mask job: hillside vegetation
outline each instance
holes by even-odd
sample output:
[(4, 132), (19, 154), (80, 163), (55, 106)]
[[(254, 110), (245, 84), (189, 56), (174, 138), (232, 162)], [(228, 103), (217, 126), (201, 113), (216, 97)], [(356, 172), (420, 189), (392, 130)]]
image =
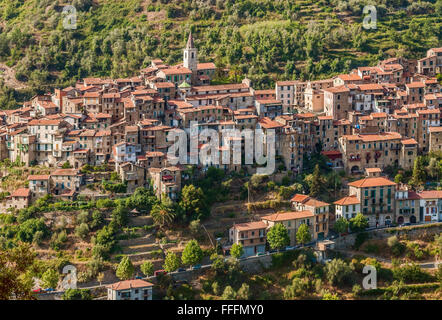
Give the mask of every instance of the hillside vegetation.
[[(14, 69), (16, 79), (27, 86), (19, 92), (0, 84), (0, 108), (11, 108), (17, 106), (17, 102), (34, 93), (46, 91), (56, 86), (66, 86), (83, 77), (91, 76), (120, 78), (138, 74), (138, 70), (149, 65), (152, 58), (161, 58), (169, 63), (181, 62), (183, 49), (190, 29), (194, 34), (201, 61), (214, 61), (218, 67), (229, 67), (233, 76), (247, 76), (254, 80), (257, 88), (270, 87), (277, 79), (306, 79), (321, 78), (349, 70), (354, 67), (374, 64), (380, 59), (401, 55), (410, 58), (422, 57), (428, 48), (440, 45), (442, 0), (415, 1), (411, 0), (323, 0), (317, 1), (283, 0), (88, 0), (2, 0), (0, 4), (0, 62)], [(364, 4), (374, 4), (377, 9), (378, 20), (376, 29), (366, 30), (362, 28)], [(67, 30), (63, 29), (63, 7), (66, 3), (74, 5), (77, 11), (77, 30)]]

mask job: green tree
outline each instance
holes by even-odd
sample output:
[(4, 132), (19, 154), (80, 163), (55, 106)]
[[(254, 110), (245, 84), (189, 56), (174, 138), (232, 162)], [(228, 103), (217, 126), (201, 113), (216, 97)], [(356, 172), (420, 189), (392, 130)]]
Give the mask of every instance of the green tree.
[(304, 223), (302, 223), (298, 229), (296, 234), (296, 238), (297, 242), (302, 244), (303, 245), (311, 241), (311, 235), (309, 229), (309, 227)]
[(324, 184), (324, 180), (320, 173), (320, 169), (318, 164), (316, 164), (316, 165), (310, 179), (309, 180), (310, 196), (315, 197), (319, 196), (321, 193)]
[(112, 212), (112, 216), (111, 214), (112, 220), (118, 225), (116, 226), (122, 227), (126, 226), (128, 222), (128, 209), (125, 207), (121, 205), (118, 205)]
[(181, 199), (179, 203), (179, 206), (182, 210), (186, 219), (191, 220), (198, 219), (202, 218), (206, 216), (208, 212), (204, 194), (203, 190), (201, 188), (197, 188), (191, 184), (183, 187), (181, 194)]
[(92, 213), (92, 215), (91, 228), (94, 229), (101, 227), (104, 223), (104, 214), (99, 210), (94, 210)]
[(405, 182), (405, 178), (404, 178), (403, 174), (400, 173), (396, 174), (396, 175), (394, 179), (394, 182), (398, 184), (403, 183)]
[(434, 179), (438, 179), (439, 173), (439, 166), (438, 162), (436, 158), (430, 158), (429, 163), (426, 169), (428, 173), (429, 176)]
[(161, 229), (167, 225), (171, 224), (175, 217), (175, 213), (173, 209), (170, 205), (166, 205), (166, 204), (161, 203), (159, 204), (155, 204), (152, 208), (151, 213), (150, 213), (155, 224), (161, 228)]
[(230, 250), (231, 255), (236, 258), (239, 259), (244, 253), (244, 249), (242, 245), (242, 244), (238, 243), (240, 244), (234, 243), (236, 244), (233, 244)]
[(362, 213), (358, 213), (355, 217), (350, 219), (350, 228), (353, 232), (357, 232), (365, 230), (369, 226), (368, 221), (364, 216)]
[(165, 261), (163, 267), (167, 272), (171, 272), (175, 271), (179, 268), (181, 264), (180, 260), (175, 253), (171, 252), (168, 252), (166, 256)]
[(63, 293), (62, 298), (64, 300), (92, 300), (92, 296), (91, 295), (90, 290), (84, 289), (68, 289)]
[(245, 283), (244, 282), (240, 288), (237, 293), (237, 297), (236, 298), (240, 300), (249, 300), (250, 298), (250, 288), (248, 284)]
[(279, 249), (289, 245), (290, 244), (290, 240), (287, 229), (284, 225), (280, 223), (276, 223), (275, 225), (270, 228), (267, 234), (267, 239), (269, 244), (272, 249)]
[(345, 218), (343, 217), (339, 217), (341, 218), (337, 219), (334, 225), (334, 227), (335, 231), (341, 234), (341, 233), (345, 233), (348, 232), (349, 225), (349, 221)]
[(203, 252), (198, 243), (196, 240), (190, 240), (186, 245), (183, 251), (182, 256), (182, 263), (185, 265), (194, 265), (198, 263), (202, 260), (203, 256)]
[(35, 257), (35, 252), (29, 244), (18, 243), (19, 245), (11, 249), (0, 249), (0, 300), (8, 300), (13, 298), (17, 300), (29, 300), (33, 298), (31, 289), (33, 285), (32, 277), (30, 277), (34, 265)]
[(51, 288), (55, 289), (57, 286), (59, 280), (59, 276), (58, 272), (54, 269), (53, 268), (49, 268), (42, 274), (41, 278), (42, 284), (44, 288)]
[(222, 299), (225, 300), (235, 300), (236, 298), (236, 294), (234, 290), (231, 286), (226, 286), (222, 295)]
[(415, 189), (423, 185), (424, 181), (425, 183), (426, 175), (425, 170), (423, 162), (423, 158), (422, 156), (418, 156), (415, 160), (412, 175), (412, 177), (410, 181), (410, 185), (414, 187)]
[(76, 227), (75, 230), (75, 234), (82, 239), (86, 239), (89, 233), (89, 229), (88, 224), (84, 223), (82, 223)]
[(132, 263), (129, 258), (130, 257), (124, 256), (120, 262), (117, 268), (116, 272), (116, 276), (121, 280), (127, 280), (132, 278), (134, 274), (134, 267)]
[(351, 279), (352, 274), (352, 270), (350, 266), (344, 261), (340, 259), (334, 259), (331, 261), (326, 263), (326, 273), (327, 279), (331, 285), (341, 285), (347, 282)]
[(212, 262), (211, 267), (215, 272), (218, 275), (222, 273), (226, 270), (227, 266), (225, 261), (224, 256), (215, 253), (213, 254), (212, 254), (210, 258)]
[(140, 268), (141, 272), (146, 276), (152, 276), (154, 273), (154, 267), (152, 262), (150, 261), (145, 261), (141, 264)]

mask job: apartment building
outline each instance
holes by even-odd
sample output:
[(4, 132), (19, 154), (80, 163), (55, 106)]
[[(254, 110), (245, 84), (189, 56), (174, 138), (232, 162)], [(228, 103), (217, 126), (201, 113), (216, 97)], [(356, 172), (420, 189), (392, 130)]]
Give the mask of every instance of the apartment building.
[(153, 284), (143, 280), (139, 279), (135, 279), (131, 280), (126, 280), (117, 282), (107, 286), (107, 300), (152, 300), (153, 290)]
[(234, 224), (234, 226), (229, 229), (229, 239), (230, 243), (235, 244), (241, 244), (244, 249), (244, 256), (246, 257), (255, 255), (259, 253), (264, 253), (266, 246), (266, 234), (267, 224), (262, 221), (258, 221), (254, 222), (250, 222), (238, 224)]
[(372, 178), (366, 178), (349, 183), (349, 196), (355, 196), (359, 202), (363, 214), (367, 219), (370, 227), (374, 227), (388, 225), (393, 222), (395, 210), (395, 201), (396, 183), (393, 182), (383, 177), (374, 177)]
[(298, 211), (310, 211), (314, 215), (313, 220), (313, 240), (322, 240), (328, 236), (329, 227), (331, 218), (330, 211), (330, 204), (318, 200), (306, 195), (300, 194), (295, 194), (291, 201), (292, 208)]
[(312, 239), (315, 239), (314, 224), (314, 214), (308, 210), (303, 211), (281, 212), (261, 217), (261, 220), (266, 224), (268, 229), (279, 223), (283, 225), (287, 229), (290, 240), (290, 245), (293, 246), (297, 244), (296, 235), (299, 228), (302, 224), (306, 224), (309, 228), (310, 233)]

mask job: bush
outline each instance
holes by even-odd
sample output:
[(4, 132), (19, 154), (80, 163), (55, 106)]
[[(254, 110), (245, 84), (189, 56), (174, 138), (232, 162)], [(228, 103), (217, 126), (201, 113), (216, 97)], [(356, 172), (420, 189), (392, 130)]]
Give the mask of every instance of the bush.
[(149, 261), (145, 261), (141, 264), (140, 268), (141, 272), (146, 276), (152, 276), (154, 273), (153, 267), (153, 263)]
[(350, 266), (344, 261), (340, 259), (334, 259), (331, 261), (326, 263), (326, 275), (327, 279), (331, 285), (341, 285), (349, 283), (352, 279), (352, 270)]
[(92, 296), (91, 295), (90, 290), (84, 289), (68, 289), (63, 293), (62, 298), (64, 300), (92, 300)]
[(393, 271), (393, 276), (396, 280), (405, 282), (406, 283), (419, 283), (432, 281), (433, 277), (428, 273), (420, 268), (420, 266), (416, 264), (407, 264), (407, 265), (394, 268)]
[(355, 284), (352, 289), (352, 292), (355, 297), (357, 297), (361, 294), (362, 290), (361, 286), (357, 284)]
[(226, 286), (222, 296), (223, 301), (224, 300), (235, 300), (236, 298), (236, 294), (232, 287), (230, 286)]
[(398, 240), (397, 236), (393, 236), (388, 238), (387, 243), (390, 248), (393, 255), (397, 257), (398, 256), (402, 255), (405, 249), (405, 246)]
[(86, 239), (89, 233), (89, 228), (87, 224), (85, 223), (81, 223), (80, 225), (75, 228), (75, 232), (76, 236), (77, 236), (84, 240), (85, 239)]
[(287, 286), (284, 291), (284, 298), (287, 299), (291, 299), (301, 297), (305, 297), (308, 293), (310, 286), (308, 279), (294, 278), (291, 285)]

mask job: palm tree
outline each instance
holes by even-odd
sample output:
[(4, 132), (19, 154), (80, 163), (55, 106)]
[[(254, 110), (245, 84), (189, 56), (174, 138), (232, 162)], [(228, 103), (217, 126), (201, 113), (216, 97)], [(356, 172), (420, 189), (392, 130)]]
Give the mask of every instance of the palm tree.
[(155, 204), (152, 209), (150, 214), (155, 224), (159, 226), (161, 230), (165, 225), (169, 224), (173, 221), (175, 217), (175, 213), (172, 208), (172, 207), (165, 205), (161, 203), (162, 204)]

